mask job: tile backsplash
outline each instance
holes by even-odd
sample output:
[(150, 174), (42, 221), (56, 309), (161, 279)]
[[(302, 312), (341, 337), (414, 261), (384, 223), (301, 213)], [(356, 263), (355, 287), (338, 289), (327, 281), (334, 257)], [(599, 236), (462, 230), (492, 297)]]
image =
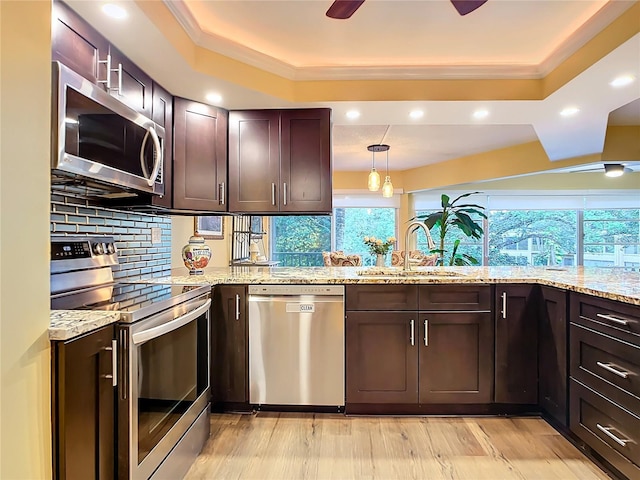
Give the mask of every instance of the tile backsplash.
[(114, 279), (139, 279), (166, 276), (170, 275), (171, 265), (171, 218), (167, 217), (143, 213), (116, 210), (93, 206), (87, 200), (56, 192), (51, 195), (50, 228), (51, 235), (106, 235), (114, 237), (118, 252), (119, 266), (113, 267)]

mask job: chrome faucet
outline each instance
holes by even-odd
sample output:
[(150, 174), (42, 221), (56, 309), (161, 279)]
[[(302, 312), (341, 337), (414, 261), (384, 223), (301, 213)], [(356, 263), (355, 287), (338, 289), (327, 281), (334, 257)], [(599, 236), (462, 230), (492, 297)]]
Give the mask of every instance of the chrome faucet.
[(409, 236), (412, 231), (412, 227), (421, 227), (425, 232), (427, 239), (428, 246), (429, 250), (435, 249), (435, 244), (430, 234), (429, 230), (424, 223), (414, 220), (409, 223), (406, 230), (404, 242), (405, 250), (404, 264), (403, 269), (406, 271), (410, 270), (409, 251)]

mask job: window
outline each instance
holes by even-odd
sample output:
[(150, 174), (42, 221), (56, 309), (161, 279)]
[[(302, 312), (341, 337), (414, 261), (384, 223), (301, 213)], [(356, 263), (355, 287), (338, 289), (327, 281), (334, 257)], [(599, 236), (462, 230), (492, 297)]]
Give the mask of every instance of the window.
[(271, 260), (278, 261), (280, 266), (323, 266), (322, 252), (331, 250), (331, 216), (276, 216), (270, 218), (270, 240)]
[(640, 209), (622, 209), (608, 210), (585, 210), (583, 216), (583, 230), (584, 234), (583, 249), (583, 262), (584, 266), (617, 267), (625, 267), (640, 270)]
[(364, 265), (375, 265), (375, 259), (369, 252), (363, 242), (365, 236), (369, 237), (373, 236), (385, 240), (389, 237), (397, 237), (396, 230), (396, 209), (389, 207), (374, 207), (370, 208), (356, 207), (334, 208), (334, 240), (335, 250), (341, 250), (349, 254), (360, 254)]

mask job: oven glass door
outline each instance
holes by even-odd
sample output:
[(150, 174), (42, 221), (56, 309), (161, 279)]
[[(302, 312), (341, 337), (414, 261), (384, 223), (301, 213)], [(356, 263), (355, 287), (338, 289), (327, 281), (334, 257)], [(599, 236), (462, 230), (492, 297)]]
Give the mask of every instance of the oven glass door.
[(146, 341), (136, 348), (137, 362), (137, 460), (139, 464), (143, 461), (209, 386), (208, 367), (208, 314), (202, 314), (196, 319), (178, 328)]

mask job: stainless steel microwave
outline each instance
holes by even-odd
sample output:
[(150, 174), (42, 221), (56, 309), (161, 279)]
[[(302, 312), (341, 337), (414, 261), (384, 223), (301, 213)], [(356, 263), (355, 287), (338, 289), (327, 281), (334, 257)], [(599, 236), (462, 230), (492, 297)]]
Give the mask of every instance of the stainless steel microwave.
[(165, 132), (164, 128), (137, 112), (97, 86), (59, 62), (53, 62), (52, 75), (52, 184), (63, 184), (84, 185), (103, 196), (127, 196), (142, 193), (157, 195), (164, 195), (163, 170), (163, 145)]

